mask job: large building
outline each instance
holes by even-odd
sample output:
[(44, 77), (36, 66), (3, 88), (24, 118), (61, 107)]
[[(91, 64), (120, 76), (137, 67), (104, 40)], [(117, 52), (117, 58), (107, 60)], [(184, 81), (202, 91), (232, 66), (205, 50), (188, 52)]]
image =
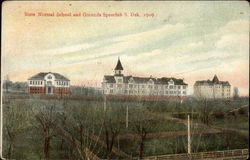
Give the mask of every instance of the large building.
[(57, 73), (46, 72), (42, 72), (33, 76), (28, 79), (28, 92), (32, 94), (69, 94), (71, 93), (70, 86), (70, 80), (62, 75)]
[(147, 96), (154, 96), (175, 97), (186, 97), (187, 93), (187, 88), (188, 84), (184, 83), (183, 79), (170, 78), (162, 77), (163, 78), (144, 77), (124, 76), (123, 73), (123, 68), (120, 60), (119, 58), (116, 66), (114, 70), (115, 71), (114, 75), (105, 75), (103, 79), (102, 85), (103, 91), (105, 95), (126, 95)]
[(230, 98), (231, 94), (231, 86), (228, 81), (219, 81), (218, 77), (215, 75), (212, 81), (210, 80), (208, 80), (196, 81), (194, 85), (194, 96), (198, 98), (213, 99), (226, 98)]

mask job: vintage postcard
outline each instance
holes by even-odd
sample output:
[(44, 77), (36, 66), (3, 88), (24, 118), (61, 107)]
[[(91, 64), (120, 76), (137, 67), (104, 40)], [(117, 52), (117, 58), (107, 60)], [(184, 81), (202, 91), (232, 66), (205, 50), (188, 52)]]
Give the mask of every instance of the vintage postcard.
[(1, 102), (0, 135), (0, 159), (51, 160), (75, 160), (124, 159), (128, 160), (171, 159), (246, 159), (249, 155), (249, 3), (245, 1), (129, 1), (4, 1), (2, 5), (1, 66)]

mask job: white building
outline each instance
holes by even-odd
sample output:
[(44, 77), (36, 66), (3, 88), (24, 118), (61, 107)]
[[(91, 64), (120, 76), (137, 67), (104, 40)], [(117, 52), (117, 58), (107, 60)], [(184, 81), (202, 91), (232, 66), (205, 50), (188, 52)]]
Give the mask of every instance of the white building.
[(228, 81), (219, 81), (218, 77), (215, 75), (212, 81), (208, 80), (196, 81), (194, 85), (194, 96), (198, 98), (214, 99), (223, 98), (230, 98), (231, 94), (231, 86)]
[(46, 72), (42, 72), (33, 76), (28, 79), (28, 92), (32, 94), (69, 94), (71, 93), (70, 86), (70, 80), (62, 75), (58, 73)]
[(119, 58), (116, 66), (114, 70), (116, 74), (112, 75), (105, 75), (103, 79), (102, 86), (104, 94), (109, 95), (126, 95), (147, 96), (159, 96), (180, 97), (186, 97), (187, 93), (187, 84), (183, 82), (183, 79), (170, 78), (162, 77), (163, 78), (144, 77), (124, 76), (122, 72), (123, 72), (123, 68)]

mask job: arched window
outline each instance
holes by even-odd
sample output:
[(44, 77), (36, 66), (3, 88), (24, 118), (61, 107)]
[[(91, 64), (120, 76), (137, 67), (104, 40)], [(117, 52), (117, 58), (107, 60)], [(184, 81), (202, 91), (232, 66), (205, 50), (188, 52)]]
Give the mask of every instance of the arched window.
[(52, 76), (50, 75), (49, 74), (48, 79), (52, 79)]

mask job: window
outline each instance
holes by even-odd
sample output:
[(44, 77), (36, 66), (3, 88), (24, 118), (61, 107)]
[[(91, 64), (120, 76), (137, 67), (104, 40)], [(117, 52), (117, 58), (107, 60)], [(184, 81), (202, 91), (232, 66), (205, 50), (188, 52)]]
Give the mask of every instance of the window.
[(168, 94), (168, 91), (165, 91), (165, 94)]
[(113, 88), (113, 84), (110, 84), (110, 88)]
[(183, 89), (186, 89), (186, 86), (183, 86)]
[(118, 79), (118, 82), (121, 83), (122, 81), (122, 79)]
[(186, 91), (183, 91), (183, 94), (186, 94)]
[(168, 86), (166, 84), (165, 88), (168, 89)]
[(178, 86), (178, 89), (181, 89), (181, 86)]
[(49, 74), (48, 79), (52, 79), (52, 76), (50, 75)]
[(30, 84), (32, 84), (32, 81), (30, 81)]
[(143, 85), (140, 87), (144, 88), (146, 86)]
[(172, 84), (171, 86), (169, 86), (170, 89), (174, 89), (173, 88)]
[(48, 80), (47, 85), (52, 85), (52, 83), (53, 82), (49, 81)]
[(153, 87), (156, 89), (158, 89), (158, 86)]
[(118, 84), (117, 86), (118, 88), (122, 88), (122, 84)]
[(151, 89), (152, 87), (152, 85), (150, 85), (147, 87)]
[(171, 80), (170, 79), (169, 84), (174, 84), (173, 80)]
[(173, 91), (170, 91), (170, 94), (173, 94)]
[(113, 93), (113, 90), (111, 88), (110, 93)]
[(133, 88), (133, 85), (131, 84), (129, 84), (129, 88)]
[(179, 91), (176, 93), (181, 94), (181, 92)]

